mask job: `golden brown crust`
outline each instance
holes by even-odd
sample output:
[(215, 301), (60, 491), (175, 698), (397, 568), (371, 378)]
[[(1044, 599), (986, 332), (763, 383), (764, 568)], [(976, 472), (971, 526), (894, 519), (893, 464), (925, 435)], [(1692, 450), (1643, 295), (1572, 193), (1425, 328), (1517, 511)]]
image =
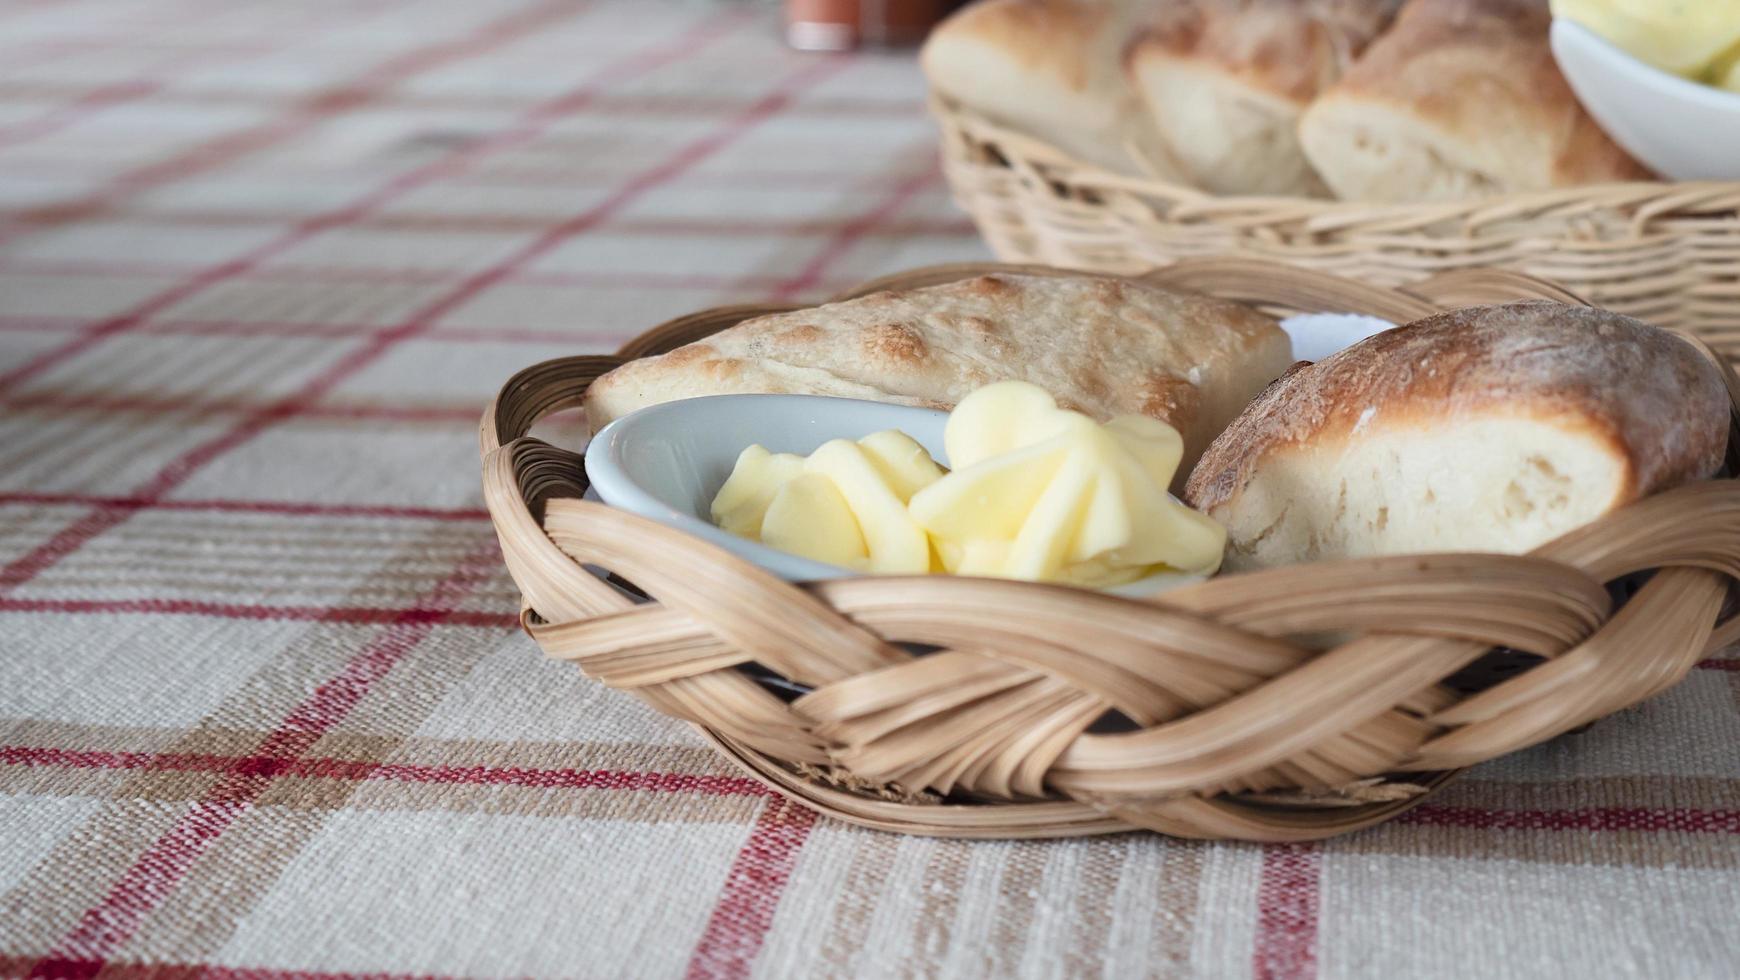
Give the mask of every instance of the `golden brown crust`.
[(1345, 100), (1353, 105), (1388, 105), (1470, 148), (1471, 156), (1488, 158), (1491, 165), (1480, 168), (1495, 176), (1528, 174), (1528, 181), (1515, 176), (1500, 183), (1500, 190), (1520, 190), (1608, 181), (1651, 180), (1653, 175), (1614, 144), (1583, 109), (1552, 58), (1548, 37), (1551, 18), (1547, 0), (1409, 0), (1392, 25), (1320, 100), (1319, 108)]
[(1324, 197), (1328, 189), (1308, 164), (1297, 131), (1298, 119), (1317, 94), (1332, 84), (1387, 23), (1399, 0), (1169, 0), (1124, 52), (1124, 76), (1146, 110), (1170, 163), (1195, 186), (1218, 194)]
[(1097, 34), (1105, 29), (1116, 5), (1112, 3), (1088, 3), (1059, 0), (1001, 0), (997, 3), (972, 3), (936, 28), (941, 37), (964, 36), (1001, 50), (1027, 70), (1045, 70), (1079, 92), (1089, 85), (1089, 64), (1080, 54), (1089, 48)]
[(1368, 339), (1316, 364), (1298, 365), (1260, 394), (1204, 453), (1188, 482), (1184, 498), (1206, 512), (1234, 500), (1268, 456), (1285, 450), (1340, 445), (1366, 426), (1391, 430), (1451, 425), (1464, 418), (1506, 416), (1553, 422), (1556, 426), (1596, 432), (1629, 469), (1621, 503), (1712, 473), (1721, 465), (1727, 433), (1727, 397), (1719, 372), (1691, 346), (1667, 332), (1609, 311), (1538, 301), (1458, 310), (1433, 316)]
[(910, 365), (920, 365), (930, 352), (922, 336), (910, 326), (896, 323), (870, 325), (861, 337), (866, 357), (873, 362), (888, 362)]
[(1131, 67), (1148, 58), (1198, 62), (1202, 67), (1303, 106), (1337, 79), (1390, 20), (1401, 0), (1197, 0), (1172, 4), (1132, 41), (1124, 56)]
[(1076, 158), (1119, 172), (1172, 176), (1156, 142), (1158, 136), (1124, 77), (1120, 56), (1131, 36), (1155, 10), (1184, 0), (980, 0), (955, 14), (934, 29), (920, 54), (920, 63), (933, 89), (975, 113), (1041, 139)]
[(1047, 277), (997, 274), (921, 289), (879, 293), (825, 306), (749, 320), (703, 341), (619, 368), (595, 382), (585, 398), (589, 420), (594, 429), (632, 410), (677, 398), (730, 393), (810, 393), (949, 407), (976, 388), (998, 380), (1023, 379), (1046, 388), (1065, 405), (1102, 419), (1122, 414), (1143, 414), (1172, 423), (1184, 435), (1190, 459), (1289, 359), (1290, 344), (1273, 320), (1243, 305), (1102, 276)]

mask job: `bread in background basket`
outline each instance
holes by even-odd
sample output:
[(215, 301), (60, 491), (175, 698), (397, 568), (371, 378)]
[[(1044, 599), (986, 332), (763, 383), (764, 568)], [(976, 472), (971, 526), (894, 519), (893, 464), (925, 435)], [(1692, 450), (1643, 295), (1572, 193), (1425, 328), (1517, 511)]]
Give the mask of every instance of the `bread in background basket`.
[[(1168, 157), (1194, 186), (1219, 193), (1327, 196), (1324, 184), (1306, 159), (1296, 131), (1301, 114), (1321, 92), (1334, 85), (1390, 20), (1400, 0), (1257, 0), (1212, 3), (1199, 0), (1135, 3), (1147, 16), (1124, 50), (1125, 83), (1135, 89)], [(949, 33), (939, 32), (935, 62), (943, 62)], [(941, 92), (955, 90), (938, 82)]]
[(1550, 19), (1544, 0), (1408, 0), (1391, 26), (1302, 117), (1298, 133), (1309, 160), (1337, 198), (1405, 202), (1453, 200), (1600, 183), (1651, 180), (1654, 176), (1617, 146), (1582, 107), (1554, 61), (1549, 42)]
[[(1347, 832), (1396, 816), (1461, 767), (1549, 739), (1659, 692), (1740, 633), (1740, 621), (1720, 619), (1731, 580), (1740, 575), (1740, 488), (1730, 479), (1699, 480), (1625, 506), (1526, 555), (1405, 555), (1312, 563), (1226, 576), (1145, 601), (1063, 586), (950, 576), (862, 577), (808, 585), (786, 582), (699, 539), (581, 498), (587, 483), (579, 456), (526, 434), (542, 415), (580, 403), (589, 384), (626, 360), (669, 351), (775, 309), (737, 307), (683, 317), (626, 346), (622, 357), (561, 358), (516, 374), (487, 413), (482, 432), (485, 493), (508, 566), (526, 599), (525, 626), (549, 656), (576, 661), (590, 676), (703, 728), (721, 750), (774, 789), (843, 819), (882, 829), (965, 837), (1058, 837), (1142, 828), (1186, 836), (1301, 841)], [(1550, 285), (1503, 273), (1458, 274), (1397, 292), (1271, 264), (1224, 261), (1185, 264), (1144, 276), (1146, 283), (1291, 311), (1349, 310), (1402, 323), (1460, 303), (1566, 296)], [(1008, 268), (921, 269), (877, 285), (912, 288)], [(1642, 588), (1614, 599), (1605, 584), (1650, 570)], [(1508, 673), (1482, 669), (1496, 647), (1510, 648)], [(587, 566), (607, 570), (639, 593), (607, 586)]]
[[(1408, 0), (1400, 17), (1367, 41), (1345, 11), (1384, 13), (1386, 0), (1107, 0), (1133, 23), (1145, 12), (1187, 25), (1165, 49), (1152, 51), (1129, 29), (1131, 77), (1122, 82), (1095, 58), (1117, 44), (1100, 37), (1090, 52), (1048, 20), (1108, 6), (1088, 0), (983, 0), (937, 30), (926, 53), (945, 172), (954, 195), (1000, 260), (1132, 275), (1184, 259), (1223, 256), (1282, 262), (1385, 286), (1401, 286), (1458, 270), (1505, 268), (1560, 282), (1595, 304), (1663, 326), (1691, 329), (1725, 354), (1740, 354), (1740, 304), (1734, 303), (1740, 229), (1740, 182), (1674, 183), (1648, 179), (1595, 127), (1569, 92), (1548, 51), (1546, 0)], [(1150, 73), (1151, 100), (1182, 100), (1180, 107), (1100, 118), (1095, 152), (1081, 151), (1089, 105), (1126, 105)], [(1299, 177), (1306, 149), (1342, 191), (1402, 200), (1336, 200), (1322, 196), (1316, 170)], [(1293, 123), (1321, 103), (1310, 145), (1301, 145)], [(1000, 62), (995, 76), (973, 74), (975, 63)], [(1274, 77), (1277, 64), (1299, 69), (1290, 79)], [(1131, 155), (1127, 149), (1151, 143), (1161, 150)], [(1105, 136), (1120, 126), (1137, 137)], [(1165, 147), (1166, 131), (1183, 149)]]
[(920, 58), (933, 86), (941, 90), (969, 93), (973, 104), (989, 114), (1049, 140), (1079, 158), (1118, 172), (1152, 172), (1175, 179), (1183, 176), (1167, 163), (1169, 156), (1121, 69), (1121, 54), (1130, 37), (1149, 16), (1145, 4), (1088, 0), (1020, 0), (970, 4), (931, 33)]
[[(1118, 172), (1174, 178), (1215, 193), (1320, 196), (1386, 201), (1455, 200), (1466, 196), (1651, 178), (1594, 124), (1557, 70), (1549, 46), (1547, 0), (983, 0), (936, 29), (922, 61), (936, 92)], [(1131, 113), (1132, 93), (1146, 113)]]

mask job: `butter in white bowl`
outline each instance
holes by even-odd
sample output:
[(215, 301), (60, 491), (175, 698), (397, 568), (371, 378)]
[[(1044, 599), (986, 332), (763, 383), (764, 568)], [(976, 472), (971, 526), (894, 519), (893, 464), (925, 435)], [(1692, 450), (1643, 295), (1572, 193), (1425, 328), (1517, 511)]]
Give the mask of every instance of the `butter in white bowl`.
[(1702, 84), (1740, 89), (1740, 0), (1552, 0), (1550, 8), (1553, 15), (1579, 24), (1634, 57), (1658, 69)]
[(1225, 542), (1225, 529), (1173, 499), (1167, 490), (1182, 457), (1183, 439), (1174, 428), (1146, 416), (1121, 416), (1101, 425), (1083, 414), (1058, 408), (1051, 396), (1033, 385), (1006, 381), (977, 390), (953, 411), (944, 434), (954, 471), (913, 495), (910, 510), (917, 523), (931, 535), (945, 570), (951, 573), (1073, 583), (1093, 587), (1121, 584), (1161, 570), (1207, 573), (1218, 567)]
[[(1625, 20), (1592, 19), (1598, 30), (1576, 17), (1589, 17), (1591, 4), (1575, 4), (1576, 14), (1556, 16), (1551, 27), (1551, 46), (1556, 61), (1579, 100), (1612, 139), (1661, 176), (1677, 181), (1740, 180), (1740, 95), (1737, 63), (1718, 56), (1691, 78), (1651, 62), (1671, 64), (1681, 69), (1704, 57), (1710, 49), (1703, 45), (1670, 43), (1658, 32), (1627, 33)], [(1736, 41), (1737, 21), (1723, 34), (1689, 32), (1693, 41)], [(1700, 2), (1663, 4), (1663, 9), (1704, 9)], [(1740, 12), (1733, 0), (1709, 0), (1710, 6)]]
[(956, 469), (945, 474), (918, 442), (898, 430), (879, 431), (856, 441), (831, 439), (806, 458), (753, 445), (743, 451), (709, 510), (724, 530), (797, 555), (860, 571), (914, 574), (932, 572), (1056, 582), (1103, 589), (1166, 573), (1208, 574), (1219, 564), (1226, 533), (1213, 521), (1188, 509), (1166, 491), (1184, 452), (1179, 432), (1152, 418), (1126, 415), (1102, 424), (1079, 413), (1058, 408), (1050, 394), (1031, 384), (1003, 381), (969, 394), (948, 417), (943, 446)]
[(890, 574), (924, 574), (932, 570), (932, 554), (927, 536), (907, 511), (912, 494), (942, 478), (943, 472), (919, 443), (898, 430), (882, 430), (858, 440), (830, 439), (806, 458), (792, 453), (772, 453), (757, 443), (744, 450), (709, 508), (714, 522), (727, 531), (800, 556), (856, 570)]

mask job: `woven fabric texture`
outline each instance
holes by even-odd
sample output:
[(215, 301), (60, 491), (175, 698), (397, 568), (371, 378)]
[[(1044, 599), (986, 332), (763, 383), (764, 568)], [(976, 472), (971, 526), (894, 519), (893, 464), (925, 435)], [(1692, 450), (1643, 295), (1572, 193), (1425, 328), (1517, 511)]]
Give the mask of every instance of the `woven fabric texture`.
[(1393, 825), (1314, 847), (1207, 845), (1139, 835), (1047, 843), (966, 842), (885, 836), (813, 817), (727, 767), (689, 730), (542, 657), (514, 624), (517, 600), (480, 501), (475, 428), (483, 403), (514, 369), (557, 355), (606, 350), (662, 319), (721, 302), (812, 297), (900, 267), (986, 256), (941, 184), (921, 80), (908, 55), (816, 56), (786, 52), (768, 12), (736, 6), (566, 0), (13, 1), (0, 20), (0, 976), (670, 976), (1735, 977), (1740, 966), (1740, 657), (1723, 654), (1667, 695), (1577, 735), (1475, 771)]

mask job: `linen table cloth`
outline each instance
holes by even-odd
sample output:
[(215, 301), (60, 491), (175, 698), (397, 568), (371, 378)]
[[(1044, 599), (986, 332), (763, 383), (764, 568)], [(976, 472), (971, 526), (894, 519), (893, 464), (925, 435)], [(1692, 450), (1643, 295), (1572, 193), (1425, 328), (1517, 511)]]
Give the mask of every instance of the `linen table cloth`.
[(1204, 844), (1136, 834), (1060, 842), (968, 842), (891, 836), (813, 817), (728, 767), (688, 729), (541, 656), (514, 624), (517, 600), (480, 501), (475, 428), (485, 400), (515, 369), (552, 356), (603, 351), (664, 318), (722, 302), (811, 297), (903, 267), (986, 255), (943, 188), (911, 54), (805, 55), (783, 49), (769, 13), (757, 8), (566, 0), (325, 0), (314, 2), (7, 0), (0, 21), (0, 976), (671, 976), (1732, 977), (1740, 974), (1740, 658), (1717, 655), (1669, 694), (1579, 734), (1473, 771), (1394, 824), (1311, 847)]

